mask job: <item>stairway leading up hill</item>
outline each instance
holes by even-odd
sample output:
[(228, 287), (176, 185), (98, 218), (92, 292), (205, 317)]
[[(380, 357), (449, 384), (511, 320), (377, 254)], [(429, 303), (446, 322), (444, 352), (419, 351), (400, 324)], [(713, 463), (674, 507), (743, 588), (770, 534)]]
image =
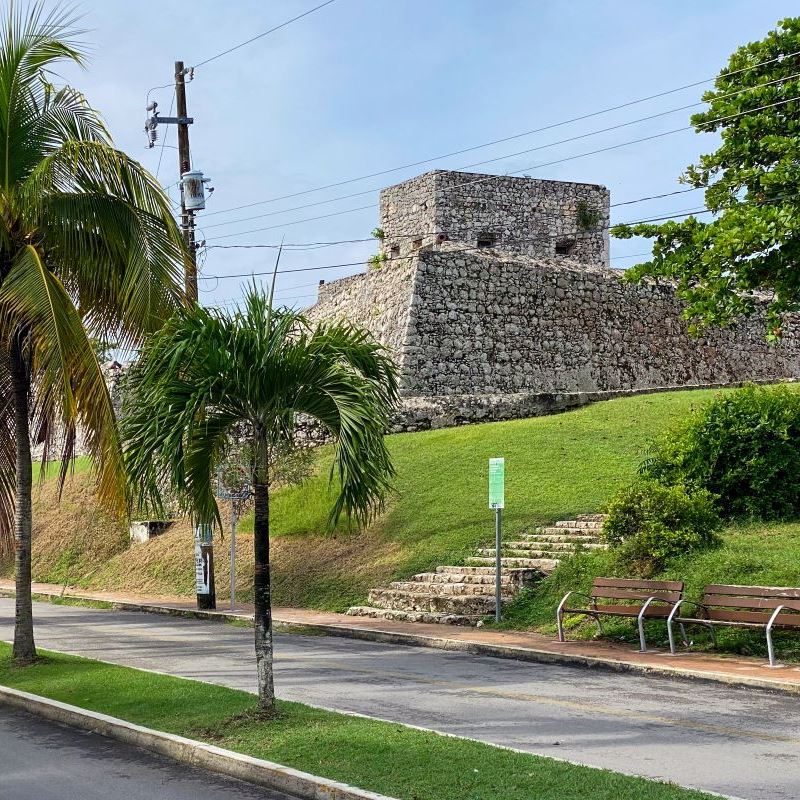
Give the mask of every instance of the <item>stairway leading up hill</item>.
[[(394, 582), (387, 587), (370, 590), (368, 599), (369, 605), (353, 607), (348, 610), (349, 615), (419, 622), (473, 625), (486, 616), (494, 614), (495, 570), (495, 548), (482, 548), (462, 566), (438, 566), (434, 572), (420, 573), (405, 581)], [(599, 537), (604, 515), (579, 515), (575, 519), (559, 521), (552, 526), (540, 527), (503, 542), (501, 553), (501, 581), (504, 602), (508, 602), (523, 588), (531, 586), (555, 569), (561, 559), (579, 550), (605, 548)]]

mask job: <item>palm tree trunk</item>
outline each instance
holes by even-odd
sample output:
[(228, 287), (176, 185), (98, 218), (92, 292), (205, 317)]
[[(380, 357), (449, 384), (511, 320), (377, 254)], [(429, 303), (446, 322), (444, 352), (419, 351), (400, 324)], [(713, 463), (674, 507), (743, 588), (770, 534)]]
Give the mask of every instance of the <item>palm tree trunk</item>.
[(37, 658), (34, 640), (31, 589), (32, 492), (32, 463), (29, 424), (30, 377), (21, 335), (16, 335), (10, 349), (10, 368), (13, 399), (16, 446), (15, 545), (16, 610), (13, 649), (13, 658), (18, 664), (29, 664)]
[(273, 648), (271, 602), (271, 590), (269, 552), (269, 491), (266, 481), (257, 479), (254, 483), (254, 609), (255, 649), (257, 669), (259, 706), (262, 711), (272, 713), (275, 708), (275, 701), (273, 677)]

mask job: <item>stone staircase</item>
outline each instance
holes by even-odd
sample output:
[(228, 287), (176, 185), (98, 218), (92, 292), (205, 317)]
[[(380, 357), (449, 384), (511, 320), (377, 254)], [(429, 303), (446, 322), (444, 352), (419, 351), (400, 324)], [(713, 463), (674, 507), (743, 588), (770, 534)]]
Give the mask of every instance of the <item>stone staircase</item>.
[[(495, 570), (495, 547), (486, 547), (478, 550), (476, 555), (467, 559), (465, 566), (438, 566), (434, 572), (420, 573), (407, 580), (394, 582), (387, 587), (370, 590), (368, 599), (369, 605), (352, 607), (346, 613), (350, 615), (405, 621), (473, 625), (486, 616), (494, 614)], [(516, 535), (513, 540), (503, 542), (501, 553), (501, 587), (503, 601), (508, 602), (523, 588), (531, 586), (554, 569), (563, 558), (581, 549), (605, 548), (599, 537), (604, 515), (580, 515), (574, 519), (556, 522), (553, 526), (536, 528), (531, 532)]]

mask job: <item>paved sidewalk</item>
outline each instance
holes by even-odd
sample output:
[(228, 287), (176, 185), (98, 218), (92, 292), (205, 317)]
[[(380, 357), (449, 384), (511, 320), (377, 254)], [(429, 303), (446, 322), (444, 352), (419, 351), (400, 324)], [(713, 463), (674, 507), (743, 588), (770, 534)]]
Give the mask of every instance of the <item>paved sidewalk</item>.
[[(660, 649), (641, 654), (629, 646), (602, 641), (581, 641), (562, 643), (542, 634), (522, 631), (501, 631), (456, 626), (393, 621), (296, 608), (273, 608), (275, 627), (303, 627), (322, 634), (389, 643), (424, 646), (534, 662), (564, 664), (717, 682), (732, 685), (750, 686), (800, 694), (800, 666), (769, 667), (764, 659), (720, 654), (687, 652), (673, 656)], [(109, 602), (121, 610), (144, 611), (211, 619), (251, 621), (253, 612), (251, 605), (238, 604), (232, 612), (227, 603), (219, 603), (217, 612), (198, 612), (192, 599), (174, 596), (145, 596), (121, 592), (88, 591), (51, 584), (34, 583), (33, 590), (39, 595)], [(13, 592), (13, 581), (0, 579), (0, 595)]]

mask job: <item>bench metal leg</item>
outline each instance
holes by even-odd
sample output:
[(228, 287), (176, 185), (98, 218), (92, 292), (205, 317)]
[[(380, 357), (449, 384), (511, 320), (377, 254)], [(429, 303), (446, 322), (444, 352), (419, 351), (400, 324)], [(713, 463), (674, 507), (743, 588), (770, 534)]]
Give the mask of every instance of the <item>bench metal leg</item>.
[(683, 643), (688, 648), (691, 644), (688, 638), (684, 624), (680, 622), (679, 627)]
[(783, 610), (784, 606), (778, 606), (770, 617), (766, 627), (766, 635), (768, 651), (769, 666), (773, 668), (779, 666), (776, 662), (775, 658), (774, 647), (772, 639), (772, 628), (779, 613)]
[(647, 647), (644, 629), (644, 619), (646, 611), (655, 598), (650, 597), (644, 603), (637, 617), (638, 633), (639, 631), (640, 648), (639, 652), (647, 652)]
[(595, 621), (597, 625), (599, 635), (602, 636), (604, 635), (604, 631), (601, 620), (599, 614), (595, 614), (594, 617)]
[(558, 606), (556, 615), (557, 619), (558, 641), (561, 642), (566, 642), (564, 631), (563, 620), (564, 611), (563, 610), (567, 601), (573, 592), (568, 592), (562, 599)]

